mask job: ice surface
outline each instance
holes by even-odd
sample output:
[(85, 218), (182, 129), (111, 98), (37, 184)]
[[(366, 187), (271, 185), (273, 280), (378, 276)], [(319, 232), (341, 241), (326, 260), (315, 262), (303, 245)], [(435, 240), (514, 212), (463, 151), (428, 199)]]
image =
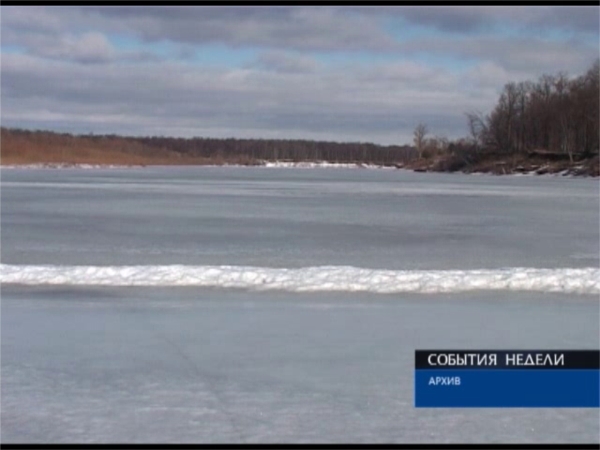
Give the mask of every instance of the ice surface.
[(68, 285), (137, 286), (193, 286), (248, 289), (257, 290), (279, 290), (295, 292), (309, 291), (358, 291), (378, 293), (449, 293), (477, 290), (508, 290), (569, 293), (574, 294), (600, 294), (600, 268), (563, 268), (559, 269), (511, 268), (487, 270), (404, 270), (400, 271), (328, 266), (299, 268), (285, 268), (222, 266), (191, 266), (177, 265), (155, 266), (37, 266), (0, 264), (0, 279), (2, 283)]
[(2, 169), (76, 169), (121, 169), (140, 168), (145, 166), (137, 165), (125, 165), (103, 164), (82, 164), (60, 163), (38, 163), (36, 164), (8, 165), (3, 165)]
[(477, 176), (414, 173), (400, 170), (309, 169), (273, 168), (148, 167), (141, 170), (112, 169), (2, 170), (1, 227), (2, 264), (51, 265), (128, 266), (134, 265), (239, 266), (293, 268), (324, 266), (347, 266), (386, 270), (471, 270), (519, 267), (536, 268), (586, 268), (599, 266), (599, 180), (585, 179)]
[(414, 408), (414, 349), (438, 348), (457, 349), (557, 349), (598, 348), (598, 303), (585, 296), (553, 293), (496, 291), (444, 294), (295, 293), (276, 291), (259, 292), (191, 287), (147, 287), (33, 286), (3, 285), (2, 290), (2, 442), (120, 442), (343, 443), (500, 443), (598, 442), (600, 426), (598, 409), (590, 408), (423, 408)]
[(420, 348), (597, 349), (600, 330), (599, 277), (600, 210), (598, 180), (555, 177), (424, 174), (395, 170), (277, 168), (147, 167), (143, 169), (1, 169), (1, 260), (2, 442), (310, 442), (499, 443), (598, 442), (600, 417), (597, 409), (414, 409), (414, 350)]

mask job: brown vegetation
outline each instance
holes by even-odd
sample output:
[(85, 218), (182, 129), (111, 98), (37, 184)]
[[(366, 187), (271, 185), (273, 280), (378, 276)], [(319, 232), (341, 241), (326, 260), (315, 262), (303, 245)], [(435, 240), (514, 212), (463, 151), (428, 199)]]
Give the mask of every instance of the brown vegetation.
[(103, 137), (99, 138), (56, 133), (45, 131), (34, 132), (2, 128), (0, 142), (1, 147), (0, 160), (1, 165), (47, 164), (83, 164), (106, 165), (161, 165), (184, 164), (206, 164), (206, 158), (189, 157), (183, 158), (179, 154), (162, 149), (152, 148), (126, 138), (116, 137)]
[(221, 139), (204, 138), (124, 137), (112, 135), (81, 135), (61, 134), (48, 131), (33, 131), (2, 128), (0, 144), (1, 148), (0, 163), (4, 165), (48, 163), (77, 164), (143, 165), (218, 165), (225, 164), (256, 165), (266, 161), (324, 161), (346, 163), (368, 163), (386, 165), (392, 165), (399, 161), (407, 161), (414, 157), (414, 150), (408, 146), (383, 146), (366, 143), (344, 143), (297, 140)]

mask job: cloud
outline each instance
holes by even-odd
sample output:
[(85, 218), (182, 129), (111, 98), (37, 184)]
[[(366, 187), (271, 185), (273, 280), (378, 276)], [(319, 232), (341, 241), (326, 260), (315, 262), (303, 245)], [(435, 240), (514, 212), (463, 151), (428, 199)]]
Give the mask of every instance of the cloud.
[(358, 49), (383, 50), (393, 48), (395, 44), (388, 33), (382, 29), (381, 22), (394, 17), (401, 17), (409, 24), (430, 27), (443, 31), (462, 34), (477, 31), (485, 31), (491, 27), (516, 27), (522, 30), (541, 30), (554, 29), (599, 34), (599, 26), (597, 6), (480, 6), (421, 6), (357, 7), (234, 7), (104, 7), (90, 8), (89, 12), (118, 22), (127, 23), (147, 39), (169, 39), (182, 42), (199, 43), (214, 39), (234, 45), (247, 44), (302, 49)]
[(31, 7), (33, 19), (26, 17), (22, 10), (10, 8), (3, 12), (3, 26), (11, 30), (37, 32), (35, 23), (43, 24), (41, 33), (57, 33), (61, 29), (97, 29), (134, 36), (146, 42), (170, 41), (185, 44), (211, 44), (218, 43), (236, 47), (257, 46), (268, 48), (306, 51), (311, 50), (360, 50), (381, 51), (394, 48), (396, 42), (380, 25), (376, 18), (354, 14), (351, 8), (305, 7), (223, 7), (207, 6), (185, 7), (75, 7), (55, 8)]
[(434, 134), (458, 137), (467, 133), (464, 111), (491, 111), (504, 84), (564, 70), (574, 75), (584, 72), (597, 56), (598, 8), (506, 7), (209, 7), (1, 7), (2, 48), (13, 48), (2, 53), (2, 125), (48, 127), (74, 131), (111, 133), (293, 138), (370, 141), (387, 144), (412, 142), (412, 130), (418, 122), (426, 122)]
[(598, 19), (599, 10), (598, 6), (488, 6), (481, 5), (470, 6), (441, 6), (403, 6), (384, 8), (364, 8), (374, 15), (384, 14), (388, 15), (392, 14), (403, 18), (410, 24), (433, 28), (441, 31), (462, 34), (471, 34), (478, 31), (488, 32), (492, 29), (512, 27), (522, 30), (535, 31), (553, 29), (557, 29), (579, 33), (592, 33), (598, 36), (600, 25)]
[(115, 55), (115, 50), (108, 40), (102, 33), (96, 32), (89, 32), (80, 36), (68, 35), (60, 37), (57, 42), (52, 42), (44, 41), (39, 43), (33, 48), (33, 53), (41, 56), (58, 59), (65, 59), (85, 63), (97, 63), (106, 62), (114, 59)]
[(312, 57), (280, 51), (269, 51), (261, 53), (258, 57), (250, 66), (279, 72), (296, 73), (302, 73), (315, 72), (319, 66), (318, 62)]
[[(198, 136), (207, 130), (228, 129), (230, 135), (239, 136), (241, 130), (256, 137), (286, 134), (309, 137), (328, 136), (332, 139), (369, 141), (392, 144), (409, 138), (415, 123), (426, 119), (439, 134), (463, 134), (465, 126), (461, 111), (484, 108), (490, 99), (473, 97), (460, 91), (461, 79), (448, 73), (431, 71), (413, 64), (355, 68), (349, 72), (346, 67), (320, 72), (283, 72), (252, 69), (235, 69), (209, 70), (180, 63), (155, 63), (120, 65), (92, 66), (20, 55), (2, 55), (2, 121), (16, 121), (28, 116), (34, 121), (55, 120), (59, 117), (74, 123), (83, 120), (82, 128), (101, 123), (122, 126), (126, 123), (133, 133), (158, 127), (164, 130), (187, 128)], [(421, 79), (421, 84), (412, 84), (416, 77)], [(439, 82), (446, 77), (446, 84)]]
[(64, 32), (80, 35), (91, 30), (107, 33), (125, 34), (149, 42), (169, 41), (182, 44), (205, 45), (217, 43), (237, 47), (257, 47), (301, 51), (361, 51), (392, 52), (397, 50), (399, 44), (390, 31), (402, 25), (397, 24), (390, 28), (390, 22), (397, 18), (403, 19), (405, 24), (420, 26), (471, 37), (473, 32), (482, 31), (487, 33), (512, 27), (531, 32), (538, 30), (566, 30), (576, 34), (587, 33), (599, 34), (598, 7), (476, 6), (318, 7), (294, 6), (284, 7), (153, 6), (83, 7), (2, 7), (2, 39), (11, 45), (20, 39), (26, 39), (28, 34), (57, 35)]
[(599, 10), (598, 6), (575, 6), (571, 7), (565, 6), (540, 8), (532, 7), (526, 17), (525, 22), (525, 26), (533, 27), (546, 30), (555, 28), (568, 31), (592, 33), (598, 35), (600, 27), (599, 14)]
[(444, 40), (429, 38), (418, 39), (402, 44), (403, 53), (410, 54), (427, 53), (432, 55), (445, 56), (452, 55), (456, 58), (461, 58), (465, 60), (494, 62), (509, 71), (525, 73), (530, 76), (547, 72), (555, 73), (559, 71), (578, 72), (585, 70), (598, 55), (598, 47), (593, 47), (580, 40), (572, 39), (562, 41), (544, 40), (540, 38), (530, 38), (514, 37), (506, 38), (483, 36), (476, 39), (461, 37), (450, 37)]
[(490, 9), (470, 6), (447, 6), (427, 7), (417, 7), (409, 6), (398, 9), (398, 14), (404, 17), (408, 22), (420, 25), (433, 27), (443, 31), (458, 32), (468, 32), (481, 29), (496, 23), (497, 17), (489, 14)]

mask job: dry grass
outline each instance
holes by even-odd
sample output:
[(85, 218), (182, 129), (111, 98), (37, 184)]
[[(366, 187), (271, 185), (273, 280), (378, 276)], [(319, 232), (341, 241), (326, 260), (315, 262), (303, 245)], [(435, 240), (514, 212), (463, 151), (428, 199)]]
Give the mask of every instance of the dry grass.
[(59, 134), (50, 132), (28, 133), (6, 129), (2, 129), (0, 143), (0, 165), (59, 164), (123, 165), (212, 165), (233, 164), (252, 165), (258, 163), (247, 156), (243, 155), (236, 155), (226, 158), (219, 156), (212, 158), (207, 158), (182, 154), (169, 149), (146, 146), (132, 140), (120, 137), (102, 137), (96, 138)]

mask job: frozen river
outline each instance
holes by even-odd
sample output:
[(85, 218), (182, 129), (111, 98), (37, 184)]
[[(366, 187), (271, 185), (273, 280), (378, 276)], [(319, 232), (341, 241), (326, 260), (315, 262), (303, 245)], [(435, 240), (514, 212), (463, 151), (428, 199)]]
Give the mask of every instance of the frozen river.
[[(395, 170), (239, 168), (146, 168), (87, 170), (1, 170), (1, 258), (3, 283), (1, 313), (2, 363), (1, 442), (599, 442), (600, 426), (598, 409), (415, 409), (413, 386), (415, 348), (597, 349), (599, 345), (599, 181), (561, 177), (508, 177), (420, 174)], [(120, 286), (135, 278), (137, 287)]]

